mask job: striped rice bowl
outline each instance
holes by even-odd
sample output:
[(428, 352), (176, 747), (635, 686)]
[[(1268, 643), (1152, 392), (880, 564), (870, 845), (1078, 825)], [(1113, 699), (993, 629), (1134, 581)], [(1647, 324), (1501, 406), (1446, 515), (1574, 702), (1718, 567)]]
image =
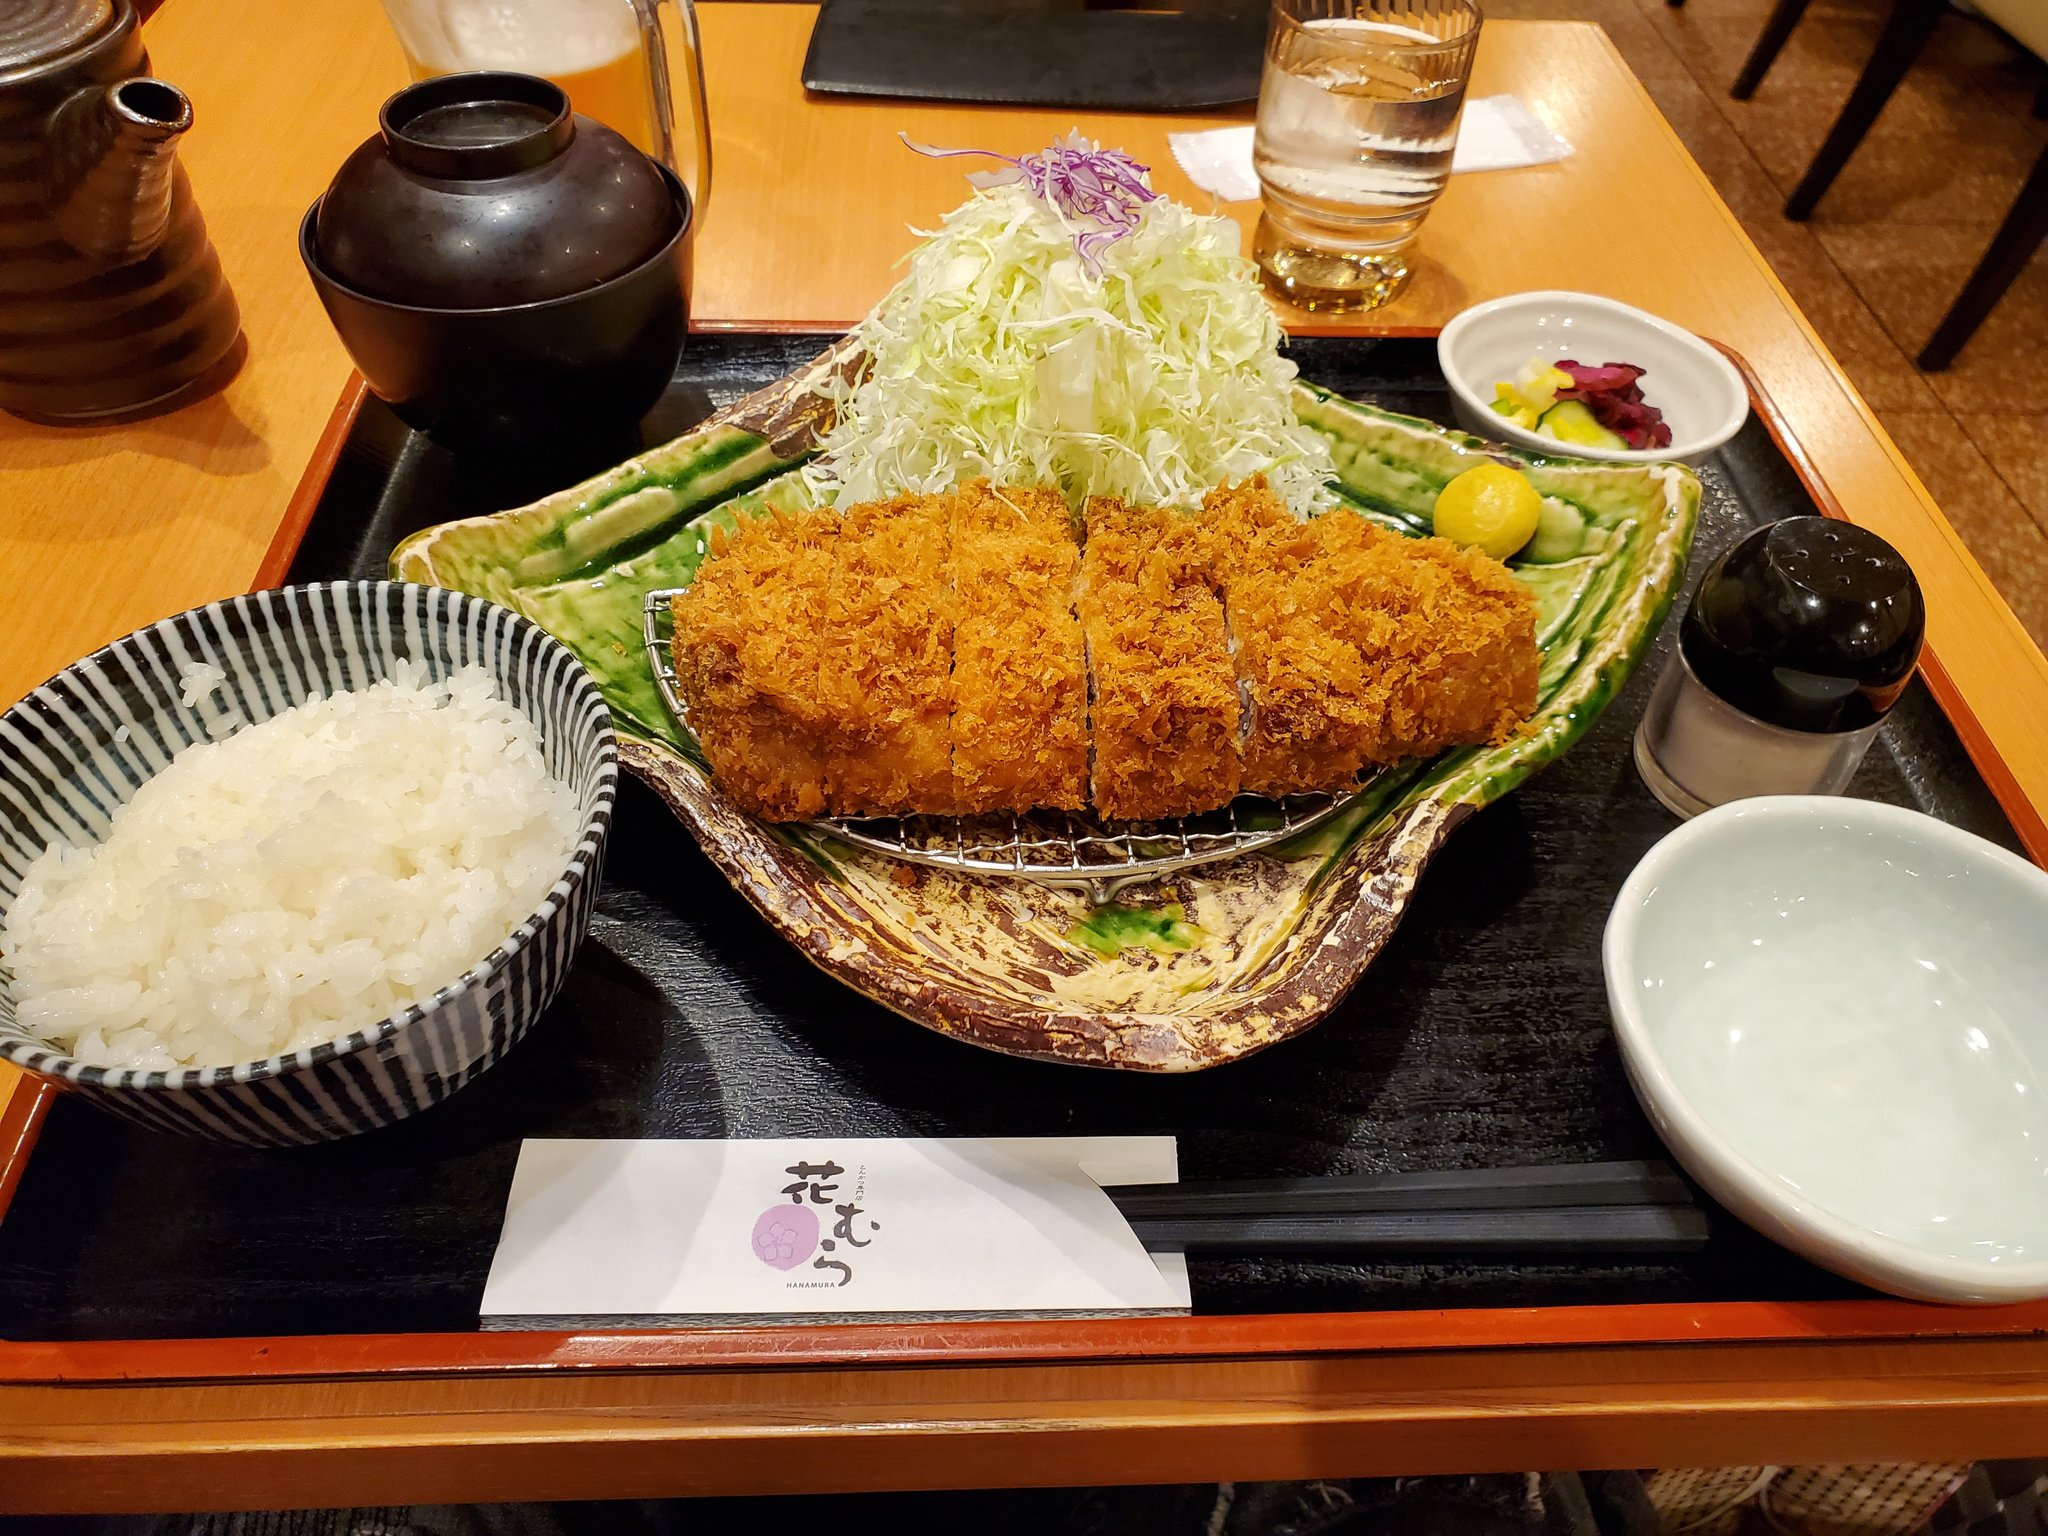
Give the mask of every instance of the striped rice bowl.
[(358, 582), (287, 588), (208, 605), (136, 632), (64, 671), (0, 719), (0, 1056), (157, 1128), (255, 1144), (305, 1142), (370, 1130), (440, 1101), (493, 1063), (527, 1030), (557, 989), (589, 921), (616, 787), (608, 710), (571, 653), (521, 616), (466, 595), (396, 582)]

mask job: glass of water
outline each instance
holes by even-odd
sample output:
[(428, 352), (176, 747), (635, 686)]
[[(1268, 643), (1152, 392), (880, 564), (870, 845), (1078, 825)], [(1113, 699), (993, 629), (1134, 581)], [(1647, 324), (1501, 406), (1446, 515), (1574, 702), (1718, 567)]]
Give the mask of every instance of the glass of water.
[(1310, 310), (1369, 310), (1395, 297), (1409, 276), (1405, 250), (1445, 185), (1482, 15), (1473, 0), (1274, 0), (1258, 106), (1254, 156), (1264, 201), (1253, 253), (1269, 288)]

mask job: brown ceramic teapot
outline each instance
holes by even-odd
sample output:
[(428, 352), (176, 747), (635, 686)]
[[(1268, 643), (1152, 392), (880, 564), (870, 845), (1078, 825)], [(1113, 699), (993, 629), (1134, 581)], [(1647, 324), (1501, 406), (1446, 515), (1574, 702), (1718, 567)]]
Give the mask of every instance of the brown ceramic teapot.
[(217, 378), (239, 339), (239, 317), (175, 152), (176, 139), (192, 124), (192, 105), (176, 87), (153, 79), (130, 0), (7, 0), (0, 8), (0, 409), (38, 421), (75, 422), (170, 408)]

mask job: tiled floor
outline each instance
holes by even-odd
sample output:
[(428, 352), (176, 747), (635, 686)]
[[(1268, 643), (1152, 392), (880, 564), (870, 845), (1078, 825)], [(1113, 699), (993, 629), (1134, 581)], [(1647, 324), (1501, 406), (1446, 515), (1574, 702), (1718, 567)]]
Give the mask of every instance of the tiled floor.
[(2048, 249), (2043, 249), (1950, 370), (1922, 375), (1912, 360), (1982, 254), (2048, 136), (2048, 124), (2031, 116), (2046, 67), (1980, 23), (1959, 14), (1947, 18), (1813, 218), (1800, 226), (1779, 212), (1872, 50), (1890, 0), (1815, 0), (1751, 102), (1731, 100), (1728, 89), (1762, 24), (1770, 0), (1690, 0), (1680, 9), (1658, 0), (1481, 0), (1488, 15), (1585, 19), (1602, 24), (2036, 639), (2048, 647)]

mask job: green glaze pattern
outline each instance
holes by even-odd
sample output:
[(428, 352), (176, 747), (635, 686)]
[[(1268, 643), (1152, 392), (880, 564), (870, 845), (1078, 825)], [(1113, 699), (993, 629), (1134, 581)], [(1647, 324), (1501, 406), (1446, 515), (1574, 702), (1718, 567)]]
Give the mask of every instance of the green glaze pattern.
[(683, 438), (528, 507), (423, 531), (394, 552), (393, 575), (482, 594), (528, 615), (570, 646), (590, 667), (618, 719), (622, 761), (661, 793), (743, 895), (811, 960), (865, 994), (934, 1029), (1013, 1054), (1102, 1066), (1171, 1071), (1201, 1069), (1243, 1056), (1307, 1028), (1331, 1010), (1386, 942), (1426, 862), (1454, 826), (1569, 748), (1614, 697), (1645, 650), (1680, 586), (1701, 492), (1697, 479), (1680, 465), (1614, 465), (1521, 455), (1463, 434), (1298, 385), (1296, 414), (1330, 441), (1338, 474), (1325, 515), (1362, 515), (1407, 536), (1427, 535), (1436, 494), (1453, 475), (1489, 459), (1522, 469), (1546, 500), (1541, 532), (1513, 569), (1537, 597), (1543, 658), (1537, 714), (1504, 746), (1460, 749), (1381, 773), (1336, 816), (1284, 846), (1163, 879), (1097, 909), (1076, 891), (948, 874), (866, 855), (808, 827), (769, 828), (734, 810), (708, 775), (693, 740), (666, 715), (645, 664), (640, 629), (644, 593), (690, 582), (713, 524), (810, 503), (796, 469), (810, 454), (830, 408), (817, 391), (827, 372), (848, 373), (859, 361), (843, 343), (807, 367), (722, 411)]

